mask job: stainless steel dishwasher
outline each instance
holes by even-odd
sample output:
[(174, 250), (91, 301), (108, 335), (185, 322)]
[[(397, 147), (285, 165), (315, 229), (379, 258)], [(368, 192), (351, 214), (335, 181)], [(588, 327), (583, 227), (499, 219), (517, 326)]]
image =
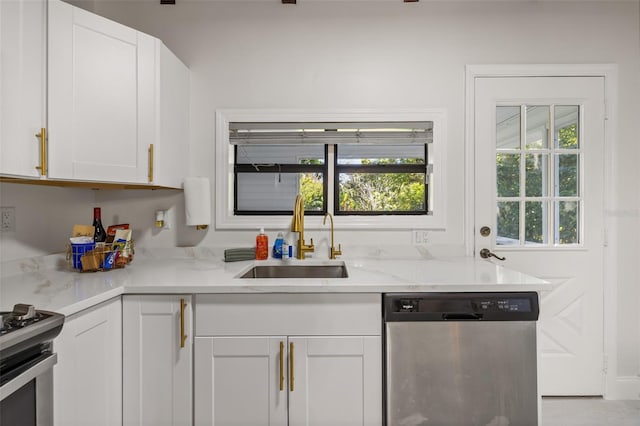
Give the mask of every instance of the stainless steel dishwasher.
[(538, 425), (538, 415), (536, 326), (539, 310), (537, 293), (532, 292), (492, 293), (411, 293), (385, 294), (383, 301), (385, 356), (385, 417), (387, 426), (508, 426)]

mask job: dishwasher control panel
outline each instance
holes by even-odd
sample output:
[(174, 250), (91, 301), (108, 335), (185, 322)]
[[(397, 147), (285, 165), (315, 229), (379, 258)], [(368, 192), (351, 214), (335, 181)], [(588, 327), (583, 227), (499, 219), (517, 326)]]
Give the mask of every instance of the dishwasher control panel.
[(414, 293), (406, 294), (400, 293), (384, 295), (384, 315), (386, 321), (432, 321), (465, 320), (509, 321), (526, 320), (537, 320), (539, 313), (538, 296), (536, 292), (499, 292), (497, 293)]
[(494, 311), (517, 312), (531, 312), (532, 307), (530, 298), (512, 298), (508, 299), (496, 299), (492, 300), (480, 299), (476, 301), (472, 301), (472, 305), (474, 309), (480, 312)]

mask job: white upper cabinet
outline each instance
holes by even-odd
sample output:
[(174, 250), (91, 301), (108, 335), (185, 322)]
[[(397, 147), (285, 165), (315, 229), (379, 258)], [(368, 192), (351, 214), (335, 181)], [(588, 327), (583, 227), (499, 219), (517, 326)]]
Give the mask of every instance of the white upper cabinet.
[(1, 0), (0, 6), (0, 174), (19, 177), (39, 178), (43, 172), (39, 168), (44, 160), (41, 156), (41, 143), (36, 134), (40, 134), (41, 128), (46, 128), (46, 1)]
[(57, 0), (50, 0), (49, 4), (48, 51), (48, 93), (50, 178), (113, 182), (146, 183), (150, 181), (149, 150), (154, 141), (155, 111), (155, 39), (130, 28)]
[(151, 182), (155, 185), (177, 188), (181, 188), (184, 178), (187, 174), (187, 167), (189, 152), (189, 107), (190, 75), (189, 70), (159, 39), (156, 45), (156, 57), (158, 86), (156, 104), (156, 143), (153, 150), (153, 165)]
[(97, 182), (181, 188), (187, 165), (189, 150), (189, 70), (160, 40), (110, 20), (58, 0), (3, 0), (0, 5), (2, 60), (0, 66), (0, 146), (1, 152), (0, 175), (23, 178)]

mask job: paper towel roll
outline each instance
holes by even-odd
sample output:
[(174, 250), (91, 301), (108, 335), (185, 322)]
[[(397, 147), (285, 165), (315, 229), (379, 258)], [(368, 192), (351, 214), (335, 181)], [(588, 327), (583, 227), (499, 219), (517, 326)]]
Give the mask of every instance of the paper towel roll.
[(204, 177), (189, 177), (184, 179), (184, 194), (185, 202), (186, 226), (209, 225), (211, 221), (210, 183), (208, 178)]

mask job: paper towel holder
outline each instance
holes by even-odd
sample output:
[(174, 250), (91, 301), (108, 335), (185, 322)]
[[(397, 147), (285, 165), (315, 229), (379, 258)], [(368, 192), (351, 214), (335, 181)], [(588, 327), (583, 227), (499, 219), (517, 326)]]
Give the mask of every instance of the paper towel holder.
[(187, 177), (184, 181), (185, 213), (187, 226), (195, 226), (197, 230), (207, 230), (210, 223), (211, 217), (210, 188), (209, 178), (205, 177)]

